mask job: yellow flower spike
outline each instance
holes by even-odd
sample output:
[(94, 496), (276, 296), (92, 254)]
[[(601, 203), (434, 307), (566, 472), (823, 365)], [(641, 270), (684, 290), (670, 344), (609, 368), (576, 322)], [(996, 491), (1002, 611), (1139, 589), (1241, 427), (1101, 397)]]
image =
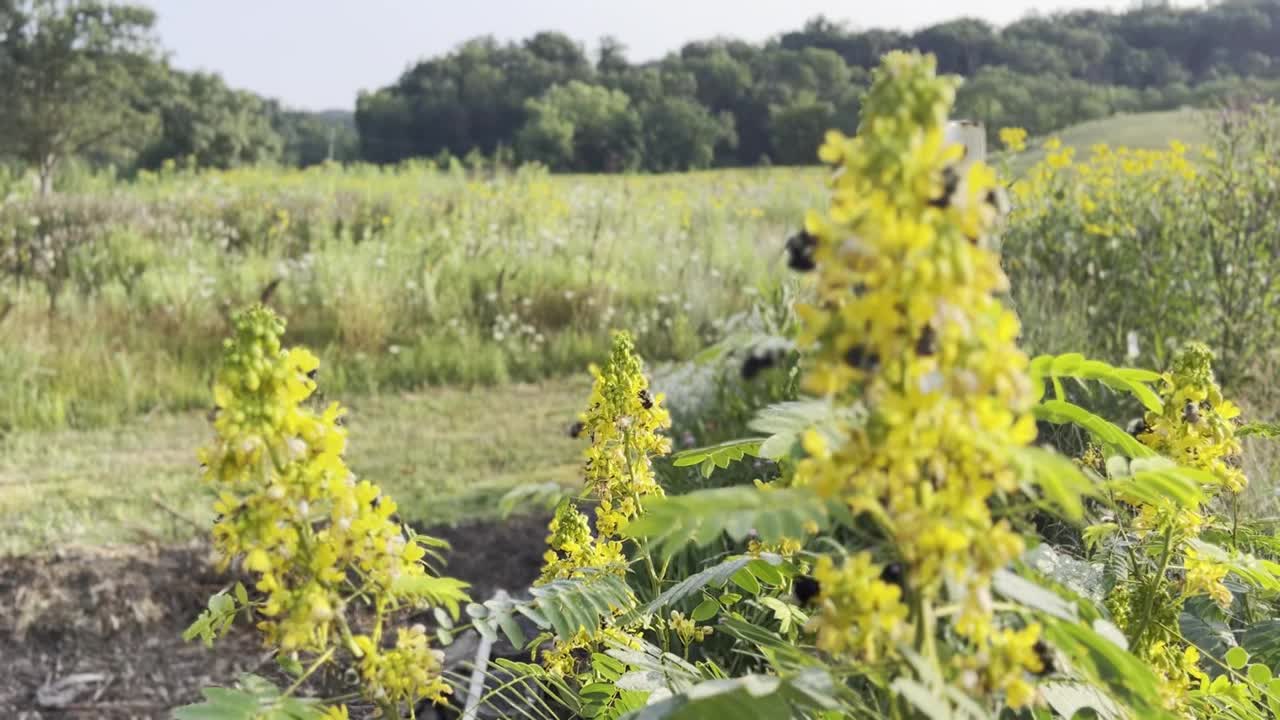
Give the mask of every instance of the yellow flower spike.
[[(232, 337), (226, 341), (213, 393), (220, 411), (214, 424), (218, 436), (200, 455), (207, 467), (204, 478), (216, 488), (219, 519), (213, 529), (215, 550), (223, 562), (242, 556), (246, 570), (258, 576), (254, 585), (266, 598), (248, 610), (262, 619), (258, 624), (268, 643), (284, 651), (306, 653), (322, 657), (336, 649), (337, 628), (355, 588), (348, 585), (349, 578), (361, 572), (360, 594), (373, 597), (381, 626), (383, 610), (407, 599), (392, 596), (397, 578), (424, 576), (424, 550), (393, 517), (396, 505), (368, 480), (357, 483), (343, 461), (346, 433), (339, 425), (343, 410), (335, 402), (320, 414), (302, 404), (313, 395), (319, 360), (305, 349), (283, 349), (279, 340), (285, 323), (261, 305), (235, 317)], [(376, 641), (361, 636), (354, 639), (369, 699), (401, 707), (441, 698), (446, 691), (437, 657), (420, 629), (402, 633), (394, 649), (380, 654)]]
[[(1015, 346), (1020, 324), (998, 298), (1009, 286), (990, 241), (1000, 217), (997, 174), (981, 161), (956, 174), (963, 146), (945, 143), (944, 125), (954, 97), (955, 81), (937, 76), (932, 58), (891, 52), (877, 71), (864, 102), (860, 131), (853, 139), (830, 138), (822, 157), (838, 166), (825, 219), (806, 218), (806, 227), (816, 238), (816, 302), (799, 310), (799, 341), (811, 354), (802, 387), (840, 402), (863, 401), (869, 419), (828, 439), (810, 431), (800, 438), (806, 456), (797, 465), (795, 483), (872, 515), (901, 560), (903, 585), (881, 580), (882, 569), (865, 552), (837, 564), (820, 557), (814, 575), (821, 587), (819, 606), (809, 625), (823, 651), (869, 661), (892, 655), (900, 638), (934, 635), (936, 620), (920, 609), (956, 602), (962, 612), (947, 621), (970, 645), (954, 658), (961, 666), (1009, 649), (984, 682), (1003, 691), (1010, 705), (1022, 706), (1035, 700), (1023, 651), (1032, 634), (1001, 634), (990, 606), (973, 600), (991, 595), (991, 576), (1023, 551), (1022, 537), (991, 515), (988, 502), (996, 492), (1016, 489), (1018, 472), (1010, 457), (1036, 437), (1027, 357)], [(1023, 145), (1026, 134), (1013, 130), (1002, 133), (1007, 144)], [(1062, 162), (1071, 162), (1070, 148), (1058, 152)]]
[(1023, 152), (1026, 148), (1027, 131), (1023, 128), (1011, 127), (1000, 129), (999, 134), (1000, 140), (1007, 150), (1014, 152)]
[[(569, 500), (560, 504), (549, 526), (548, 546), (538, 584), (600, 572), (625, 576), (628, 564), (619, 535), (623, 528), (642, 513), (645, 499), (664, 495), (652, 468), (652, 458), (670, 453), (670, 440), (662, 433), (672, 425), (669, 414), (663, 406), (664, 396), (652, 392), (629, 333), (615, 332), (610, 357), (603, 366), (591, 365), (589, 369), (594, 381), (587, 411), (581, 415), (582, 433), (592, 441), (586, 452), (585, 477), (587, 486), (598, 503), (595, 511), (597, 536), (593, 537), (588, 519)], [(568, 675), (575, 671), (571, 650), (599, 647), (605, 636), (635, 640), (627, 631), (606, 626), (593, 635), (585, 633), (569, 641), (559, 641), (543, 655), (543, 664), (552, 673)], [(624, 613), (628, 608), (616, 608), (615, 617)]]

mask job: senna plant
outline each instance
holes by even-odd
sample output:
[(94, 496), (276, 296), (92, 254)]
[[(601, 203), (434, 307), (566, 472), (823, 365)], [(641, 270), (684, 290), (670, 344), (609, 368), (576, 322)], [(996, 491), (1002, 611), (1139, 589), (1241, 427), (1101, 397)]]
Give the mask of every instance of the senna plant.
[[(946, 139), (957, 80), (937, 75), (932, 57), (891, 52), (875, 74), (855, 137), (830, 133), (819, 154), (831, 168), (830, 204), (788, 242), (789, 263), (809, 284), (782, 348), (800, 357), (796, 372), (804, 397), (766, 408), (752, 425), (761, 435), (679, 454), (673, 462), (711, 476), (748, 456), (776, 460), (770, 479), (668, 493), (654, 460), (671, 452), (665, 397), (652, 391), (629, 334), (617, 333), (577, 428), (587, 445), (582, 496), (558, 504), (541, 573), (526, 599), (498, 598), (465, 606), (472, 628), (491, 638), (501, 633), (531, 653), (530, 662), (496, 661), (499, 668), (580, 718), (1070, 718), (1083, 710), (1106, 718), (1266, 718), (1280, 712), (1276, 610), (1280, 545), (1240, 519), (1240, 430), (1238, 409), (1221, 395), (1207, 347), (1188, 344), (1164, 373), (1117, 367), (1075, 354), (1031, 358), (1023, 352), (996, 237), (1004, 210), (996, 171)], [(450, 689), (422, 627), (387, 631), (397, 610), (432, 605), (451, 623), (464, 599), (462, 583), (429, 575), (422, 562), (435, 543), (400, 526), (375, 486), (355, 479), (342, 462), (341, 408), (311, 410), (315, 357), (279, 346), (282, 321), (259, 307), (238, 317), (215, 389), (218, 439), (203, 456), (208, 481), (220, 490), (214, 543), (224, 562), (239, 559), (256, 583), (215, 597), (189, 633), (212, 641), (239, 614), (252, 616), (297, 682), (285, 689), (248, 677), (238, 691), (210, 690), (196, 717), (344, 717), (345, 708), (296, 696), (304, 680), (341, 661), (357, 669), (359, 692), (388, 716), (411, 715), (421, 701), (443, 702)], [(1098, 384), (1143, 406), (1144, 418), (1131, 432), (1074, 399), (1071, 384)], [(1075, 459), (1041, 445), (1040, 426), (1073, 425), (1091, 440)], [(1054, 549), (1038, 529), (1048, 514), (1072, 529), (1074, 540)], [(541, 634), (526, 640), (516, 614), (536, 624)], [(1026, 138), (1012, 130), (1001, 137), (1016, 146)], [(540, 705), (524, 716), (550, 717)]]
[(251, 587), (236, 583), (233, 592), (216, 595), (186, 634), (211, 644), (239, 616), (255, 623), (283, 669), (296, 677), (283, 691), (261, 678), (247, 678), (238, 690), (206, 689), (206, 703), (178, 711), (179, 718), (347, 718), (347, 708), (339, 699), (329, 704), (296, 695), (305, 680), (328, 667), (354, 667), (359, 677), (359, 694), (388, 717), (412, 716), (419, 702), (445, 703), (451, 687), (442, 679), (442, 654), (431, 647), (423, 625), (395, 626), (396, 613), (437, 607), (458, 616), (466, 583), (430, 574), (424, 560), (442, 542), (418, 534), (395, 519), (396, 504), (368, 480), (357, 478), (344, 463), (347, 434), (342, 424), (343, 408), (335, 402), (320, 411), (306, 404), (317, 388), (318, 359), (304, 348), (282, 348), (283, 320), (259, 305), (236, 316), (214, 387), (216, 438), (200, 455), (206, 481), (217, 493), (212, 543), (223, 569), (235, 561), (254, 578)]
[[(1206, 596), (1222, 607), (1229, 576), (1245, 578), (1264, 593), (1273, 581), (1269, 562), (1246, 556), (1239, 542), (1214, 547), (1200, 531), (1220, 525), (1206, 516), (1219, 497), (1244, 487), (1231, 430), (1235, 410), (1214, 385), (1203, 347), (1192, 346), (1165, 375), (1068, 356), (1029, 358), (1018, 348), (1019, 322), (1004, 300), (1009, 289), (993, 238), (1002, 212), (995, 171), (945, 141), (944, 126), (956, 86), (925, 56), (897, 53), (887, 56), (865, 100), (862, 125), (853, 139), (832, 133), (820, 154), (834, 169), (829, 210), (811, 214), (788, 246), (792, 267), (813, 277), (813, 301), (797, 306), (804, 399), (768, 408), (755, 426), (767, 434), (678, 454), (675, 465), (699, 465), (707, 476), (748, 456), (777, 458), (784, 474), (773, 483), (705, 489), (671, 497), (647, 492), (635, 513), (600, 534), (632, 543), (615, 557), (660, 572), (626, 572), (632, 594), (662, 590), (656, 599), (631, 612), (608, 606), (578, 629), (588, 635), (627, 625), (628, 639), (581, 654), (575, 708), (605, 717), (642, 701), (627, 717), (1069, 717), (1084, 707), (1105, 717), (1268, 717), (1275, 703), (1268, 666), (1233, 646), (1212, 674), (1177, 627), (1179, 608)], [(1044, 543), (1034, 521), (1046, 511), (1078, 525), (1088, 547), (1129, 559), (1128, 574), (1101, 594), (1032, 568), (1027, 548)], [(1147, 409), (1146, 427), (1135, 436), (1071, 400), (1065, 382), (1100, 383), (1130, 395)], [(1037, 422), (1075, 425), (1094, 439), (1091, 452), (1075, 461), (1038, 446)], [(664, 630), (678, 633), (684, 619), (715, 622), (713, 633), (681, 658), (644, 653)], [(573, 549), (598, 542), (565, 505), (553, 523), (552, 548), (566, 549), (563, 522), (573, 517)], [(701, 570), (668, 574), (670, 559), (728, 545), (741, 553), (705, 558)], [(561, 577), (571, 556), (558, 550), (547, 559)], [(531, 675), (564, 671), (553, 649), (546, 669), (528, 669)], [(732, 678), (722, 671), (736, 656), (752, 660)], [(633, 421), (625, 412), (611, 417), (616, 428)], [(586, 572), (596, 560), (587, 552), (579, 565)], [(679, 611), (664, 623), (655, 609)]]

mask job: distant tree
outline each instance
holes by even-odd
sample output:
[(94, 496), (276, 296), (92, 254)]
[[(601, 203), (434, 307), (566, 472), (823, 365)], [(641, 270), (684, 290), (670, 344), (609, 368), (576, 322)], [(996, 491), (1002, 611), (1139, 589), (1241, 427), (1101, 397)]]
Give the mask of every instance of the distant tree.
[(613, 36), (605, 36), (600, 40), (597, 52), (596, 71), (603, 75), (617, 75), (625, 72), (631, 67), (626, 57), (626, 47), (620, 40)]
[(148, 118), (141, 95), (143, 81), (155, 69), (154, 13), (146, 7), (89, 0), (0, 0), (0, 148), (37, 169), (41, 193), (50, 193), (57, 164), (69, 156), (102, 151), (110, 145), (134, 138), (148, 129)]
[(647, 169), (658, 172), (667, 172), (710, 167), (715, 157), (717, 147), (723, 146), (732, 148), (736, 141), (731, 114), (725, 113), (718, 117), (693, 99), (681, 97), (665, 97), (644, 108), (642, 115), (645, 141), (644, 165)]
[(836, 107), (830, 102), (818, 99), (814, 94), (800, 95), (785, 105), (776, 105), (770, 109), (770, 138), (773, 151), (770, 158), (775, 164), (792, 165), (817, 164), (817, 150), (826, 131), (837, 125)]
[(353, 114), (348, 111), (307, 112), (282, 109), (273, 100), (269, 105), (273, 128), (279, 135), (282, 142), (281, 161), (289, 165), (306, 167), (329, 161), (344, 163), (358, 159), (358, 137), (355, 130)]
[(575, 80), (563, 85), (554, 86), (540, 97), (528, 102), (529, 120), (517, 137), (517, 148), (522, 158), (544, 163), (553, 169), (592, 172), (613, 172), (635, 168), (640, 162), (643, 141), (640, 117), (627, 96), (620, 91)]
[(169, 158), (193, 161), (198, 167), (225, 168), (279, 160), (284, 141), (273, 125), (277, 107), (252, 93), (231, 89), (218, 75), (172, 71), (165, 76), (160, 86), (152, 86), (150, 93), (159, 122), (159, 133), (141, 152), (137, 163), (142, 167), (156, 168)]

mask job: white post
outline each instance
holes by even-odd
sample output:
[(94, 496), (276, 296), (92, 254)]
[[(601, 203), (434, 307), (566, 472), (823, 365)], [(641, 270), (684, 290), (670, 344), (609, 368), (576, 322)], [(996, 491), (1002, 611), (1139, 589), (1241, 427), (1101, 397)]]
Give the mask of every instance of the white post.
[(957, 170), (962, 178), (973, 161), (985, 161), (987, 156), (985, 126), (981, 123), (969, 120), (949, 121), (945, 131), (946, 142), (963, 144), (965, 148), (965, 156), (957, 166)]
[[(474, 662), (473, 672), (470, 682), (462, 720), (476, 720), (484, 688), (492, 641), (481, 634)], [(508, 596), (504, 590), (498, 589), (492, 599), (506, 600)]]

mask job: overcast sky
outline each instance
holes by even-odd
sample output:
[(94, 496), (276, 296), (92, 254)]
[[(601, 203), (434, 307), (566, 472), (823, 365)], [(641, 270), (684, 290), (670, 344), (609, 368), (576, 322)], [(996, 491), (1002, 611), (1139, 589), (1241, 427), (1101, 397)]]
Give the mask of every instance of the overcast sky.
[(963, 15), (977, 16), (1003, 25), (1030, 12), (1080, 8), (1121, 9), (1132, 6), (1135, 0), (720, 0), (142, 0), (158, 11), (158, 31), (178, 68), (217, 71), (234, 87), (246, 88), (303, 109), (353, 109), (357, 92), (389, 84), (412, 62), (448, 51), (476, 34), (491, 34), (503, 40), (523, 38), (539, 30), (561, 30), (593, 49), (598, 38), (611, 34), (623, 40), (633, 61), (658, 58), (687, 41), (722, 35), (757, 41), (800, 26), (818, 13), (862, 27), (911, 29)]

